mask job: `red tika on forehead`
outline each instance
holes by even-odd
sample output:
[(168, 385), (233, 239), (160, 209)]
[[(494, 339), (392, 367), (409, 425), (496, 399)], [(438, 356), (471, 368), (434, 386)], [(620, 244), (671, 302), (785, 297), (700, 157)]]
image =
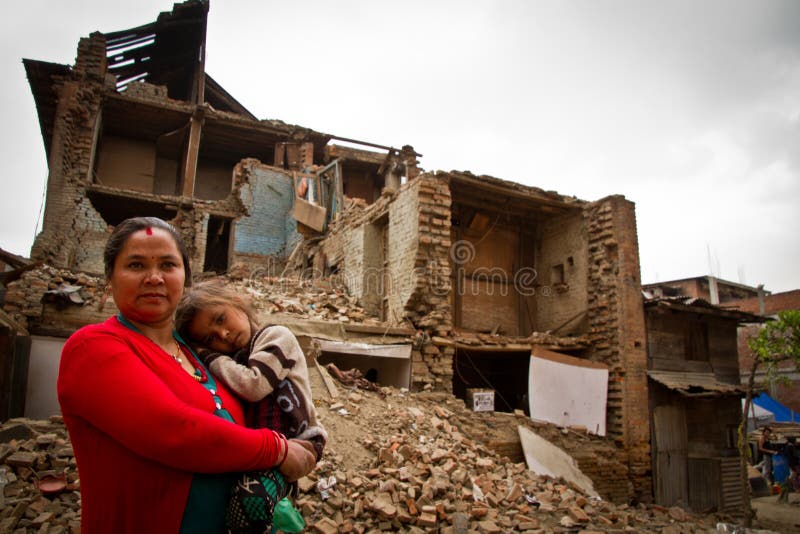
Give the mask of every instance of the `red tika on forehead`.
[(146, 227), (146, 235), (153, 235), (153, 232), (151, 227)]

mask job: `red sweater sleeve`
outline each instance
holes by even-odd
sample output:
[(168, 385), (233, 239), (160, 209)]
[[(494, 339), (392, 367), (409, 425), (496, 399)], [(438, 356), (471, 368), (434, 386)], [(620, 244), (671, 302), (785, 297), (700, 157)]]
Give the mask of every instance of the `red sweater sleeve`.
[[(159, 369), (164, 354), (147, 354), (147, 347), (142, 340), (130, 340), (113, 332), (101, 331), (88, 334), (81, 332), (69, 339), (63, 350), (58, 381), (58, 395), (63, 415), (80, 418), (136, 454), (173, 468), (194, 472), (224, 472), (266, 468), (274, 465), (284, 454), (285, 442), (275, 433), (266, 429), (249, 429), (229, 422), (213, 415), (213, 401), (209, 392), (180, 369), (185, 376), (170, 376), (171, 368)], [(167, 361), (162, 365), (175, 363)]]

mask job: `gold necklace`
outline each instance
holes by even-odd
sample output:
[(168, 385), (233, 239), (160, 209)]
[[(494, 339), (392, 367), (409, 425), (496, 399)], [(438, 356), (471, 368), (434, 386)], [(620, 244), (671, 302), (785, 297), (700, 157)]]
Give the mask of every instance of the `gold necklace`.
[[(176, 348), (175, 353), (168, 353), (175, 361), (183, 367), (183, 359), (178, 355), (182, 353), (181, 352), (180, 344), (173, 338)], [(199, 382), (203, 383), (207, 381), (207, 378), (204, 372), (200, 369), (192, 365), (194, 369), (193, 378)]]

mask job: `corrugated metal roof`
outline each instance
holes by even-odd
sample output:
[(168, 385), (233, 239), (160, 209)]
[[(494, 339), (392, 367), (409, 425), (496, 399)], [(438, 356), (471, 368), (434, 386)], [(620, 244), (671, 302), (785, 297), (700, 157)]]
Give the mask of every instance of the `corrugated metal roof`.
[(649, 377), (672, 390), (676, 391), (686, 396), (696, 397), (701, 396), (744, 395), (746, 392), (746, 387), (739, 384), (734, 384), (721, 382), (711, 373), (697, 373), (681, 372), (659, 371), (651, 370), (646, 372)]
[(766, 319), (761, 316), (735, 309), (727, 308), (712, 304), (705, 299), (686, 296), (665, 296), (653, 297), (648, 291), (642, 291), (645, 308), (649, 308), (659, 306), (676, 310), (683, 310), (691, 312), (702, 313), (733, 319), (741, 323), (758, 323), (765, 322)]
[(691, 306), (695, 306), (711, 308), (720, 308), (717, 306), (712, 304), (706, 300), (701, 298), (682, 295), (676, 296), (654, 296), (649, 292), (643, 290), (643, 295), (646, 303), (671, 302)]

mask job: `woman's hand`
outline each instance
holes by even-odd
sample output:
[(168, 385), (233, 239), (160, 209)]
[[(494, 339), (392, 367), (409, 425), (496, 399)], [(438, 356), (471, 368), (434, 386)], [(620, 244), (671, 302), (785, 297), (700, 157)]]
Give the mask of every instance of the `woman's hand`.
[(307, 474), (314, 468), (316, 461), (316, 456), (314, 451), (313, 444), (309, 441), (296, 439), (288, 440), (288, 448), (286, 457), (282, 463), (278, 466), (279, 471), (291, 482), (296, 480)]

